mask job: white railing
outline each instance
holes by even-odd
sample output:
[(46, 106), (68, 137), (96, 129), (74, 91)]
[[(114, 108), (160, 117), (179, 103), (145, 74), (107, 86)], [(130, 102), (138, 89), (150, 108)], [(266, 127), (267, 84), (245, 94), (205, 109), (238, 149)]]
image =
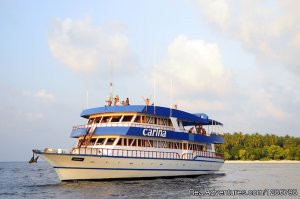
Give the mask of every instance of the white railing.
[[(148, 128), (157, 129), (173, 131), (176, 129), (173, 127), (171, 127), (159, 125), (150, 124), (138, 123), (100, 123), (96, 124), (96, 127), (133, 127)], [(85, 125), (78, 125), (73, 127), (73, 130), (85, 128), (91, 127), (94, 124), (87, 124)]]
[(74, 154), (94, 155), (103, 156), (109, 156), (116, 157), (114, 156), (123, 157), (129, 157), (148, 158), (158, 158), (177, 159), (181, 159), (179, 154), (175, 152), (168, 152), (156, 151), (136, 150), (117, 149), (101, 148), (74, 148), (71, 153)]
[(177, 159), (194, 159), (199, 156), (203, 157), (212, 158), (224, 158), (224, 154), (207, 151), (197, 151), (195, 150), (191, 153), (183, 153), (180, 157), (179, 153), (175, 152), (152, 151), (140, 150), (115, 149), (105, 148), (73, 148), (71, 154), (93, 155), (102, 156), (109, 156), (116, 157), (114, 156), (125, 157), (129, 157), (150, 158), (158, 158)]

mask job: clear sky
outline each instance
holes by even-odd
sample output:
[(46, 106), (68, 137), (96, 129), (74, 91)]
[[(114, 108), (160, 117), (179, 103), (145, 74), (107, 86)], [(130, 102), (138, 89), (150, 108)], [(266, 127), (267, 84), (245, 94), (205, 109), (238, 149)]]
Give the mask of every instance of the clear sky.
[[(75, 141), (69, 137), (73, 125), (84, 124), (85, 120), (79, 117), (81, 110), (87, 107), (103, 106), (109, 95), (109, 81), (114, 80), (114, 95), (118, 94), (121, 99), (130, 98), (132, 104), (143, 104), (141, 96), (154, 98), (154, 76), (156, 84), (156, 105), (170, 106), (171, 80), (173, 87), (173, 102), (180, 109), (196, 113), (203, 112), (225, 124), (226, 131), (251, 133), (255, 132), (299, 136), (300, 120), (300, 22), (299, 1), (270, 1), (190, 0), (140, 1), (136, 0), (88, 1), (31, 1), (1, 0), (0, 6), (0, 134), (2, 142), (0, 146), (0, 161), (29, 160), (32, 148), (71, 148)], [(88, 90), (88, 105), (86, 98)]]

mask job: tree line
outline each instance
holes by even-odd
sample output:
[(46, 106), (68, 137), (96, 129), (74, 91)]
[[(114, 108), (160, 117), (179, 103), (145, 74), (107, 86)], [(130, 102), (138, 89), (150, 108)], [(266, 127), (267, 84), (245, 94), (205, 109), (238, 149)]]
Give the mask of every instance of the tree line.
[(228, 160), (300, 160), (300, 137), (295, 137), (287, 135), (285, 136), (279, 136), (271, 134), (262, 135), (258, 133), (252, 134), (244, 134), (240, 132), (238, 133), (236, 132), (232, 134), (228, 133), (224, 133), (225, 144), (215, 145), (216, 149), (216, 152), (224, 153), (225, 159)]

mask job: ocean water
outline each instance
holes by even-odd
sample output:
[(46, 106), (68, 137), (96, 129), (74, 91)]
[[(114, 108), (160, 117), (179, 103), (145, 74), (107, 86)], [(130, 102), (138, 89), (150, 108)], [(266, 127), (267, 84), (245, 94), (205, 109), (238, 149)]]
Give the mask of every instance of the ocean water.
[[(0, 197), (5, 199), (14, 198), (77, 198), (296, 198), (300, 198), (300, 164), (266, 164), (262, 163), (254, 164), (225, 163), (218, 173), (211, 175), (206, 175), (188, 178), (182, 177), (167, 179), (131, 180), (99, 181), (60, 182), (54, 170), (46, 162), (40, 161), (36, 164), (29, 164), (26, 162), (0, 162)], [(243, 194), (246, 192), (252, 195), (236, 195), (238, 194)], [(231, 194), (224, 195), (224, 190)], [(235, 195), (232, 194), (234, 190)]]

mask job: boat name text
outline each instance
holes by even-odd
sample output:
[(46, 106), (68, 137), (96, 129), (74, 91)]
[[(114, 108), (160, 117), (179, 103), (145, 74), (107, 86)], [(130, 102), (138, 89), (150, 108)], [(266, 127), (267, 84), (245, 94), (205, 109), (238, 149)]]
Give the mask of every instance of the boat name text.
[(158, 137), (166, 137), (166, 133), (168, 133), (164, 130), (158, 129), (146, 129), (146, 127), (143, 131), (143, 135), (145, 136)]

